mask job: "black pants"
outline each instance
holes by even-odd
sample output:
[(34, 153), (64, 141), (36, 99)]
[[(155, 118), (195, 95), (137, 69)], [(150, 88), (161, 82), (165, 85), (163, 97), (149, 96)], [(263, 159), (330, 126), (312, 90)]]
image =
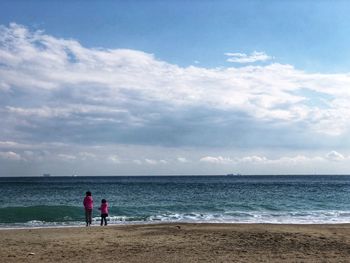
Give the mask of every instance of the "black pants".
[(105, 227), (107, 224), (107, 220), (108, 214), (101, 214), (101, 226), (102, 226), (104, 222)]
[(85, 209), (85, 216), (86, 222), (86, 226), (91, 225), (92, 221), (92, 209)]

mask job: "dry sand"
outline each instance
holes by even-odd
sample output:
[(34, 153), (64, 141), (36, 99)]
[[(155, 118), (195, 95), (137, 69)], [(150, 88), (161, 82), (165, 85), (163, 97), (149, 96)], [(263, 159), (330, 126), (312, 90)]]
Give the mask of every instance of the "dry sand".
[(93, 227), (11, 230), (0, 230), (0, 262), (290, 262), (350, 262), (350, 225), (281, 225), (259, 224), (151, 224), (149, 225), (140, 225)]

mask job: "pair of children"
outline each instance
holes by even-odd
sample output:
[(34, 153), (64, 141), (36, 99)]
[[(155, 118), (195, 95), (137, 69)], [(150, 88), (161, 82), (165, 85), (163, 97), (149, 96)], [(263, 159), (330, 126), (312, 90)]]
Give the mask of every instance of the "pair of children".
[[(85, 210), (85, 212), (86, 226), (90, 226), (92, 222), (92, 216), (93, 204), (93, 200), (92, 195), (90, 191), (87, 191), (83, 202)], [(102, 199), (101, 204), (102, 205), (98, 208), (101, 212), (101, 227), (104, 223), (105, 227), (107, 225), (108, 209), (108, 204), (106, 200), (107, 199)]]

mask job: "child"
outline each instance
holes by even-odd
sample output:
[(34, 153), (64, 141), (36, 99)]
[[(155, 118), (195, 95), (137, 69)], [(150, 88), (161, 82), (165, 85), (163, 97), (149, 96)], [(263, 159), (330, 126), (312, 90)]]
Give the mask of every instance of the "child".
[(100, 208), (99, 209), (101, 212), (101, 226), (103, 225), (103, 221), (105, 226), (107, 225), (108, 209), (108, 204), (106, 200), (107, 199), (102, 199)]
[(86, 226), (87, 226), (91, 225), (92, 221), (92, 217), (93, 203), (92, 195), (90, 191), (87, 191), (83, 202), (85, 210), (85, 212)]

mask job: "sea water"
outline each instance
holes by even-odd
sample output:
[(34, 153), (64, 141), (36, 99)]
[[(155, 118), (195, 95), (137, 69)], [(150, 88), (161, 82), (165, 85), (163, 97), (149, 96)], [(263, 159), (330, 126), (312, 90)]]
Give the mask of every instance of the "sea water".
[(350, 176), (314, 176), (177, 176), (101, 177), (0, 177), (0, 228), (25, 227), (62, 226), (84, 225), (84, 211), (82, 203), (86, 191), (91, 191), (94, 201), (94, 224), (98, 224), (99, 216), (98, 208), (102, 198), (106, 198), (110, 206), (109, 217), (109, 224), (151, 223), (156, 222), (180, 222), (261, 223), (299, 223), (303, 224), (330, 223), (350, 223)]

